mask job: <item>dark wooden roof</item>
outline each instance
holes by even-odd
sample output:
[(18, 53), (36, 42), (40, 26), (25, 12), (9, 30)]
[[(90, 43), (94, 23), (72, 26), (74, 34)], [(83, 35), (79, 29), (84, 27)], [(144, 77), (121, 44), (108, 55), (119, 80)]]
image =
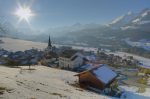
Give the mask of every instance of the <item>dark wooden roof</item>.
[(52, 52), (50, 52), (44, 56), (48, 59), (53, 58), (58, 58), (58, 54), (54, 52), (50, 51)]
[(60, 57), (71, 58), (74, 54), (78, 52), (77, 50), (68, 49), (68, 50), (63, 51), (60, 55)]
[(76, 55), (70, 60), (73, 61), (79, 56)]

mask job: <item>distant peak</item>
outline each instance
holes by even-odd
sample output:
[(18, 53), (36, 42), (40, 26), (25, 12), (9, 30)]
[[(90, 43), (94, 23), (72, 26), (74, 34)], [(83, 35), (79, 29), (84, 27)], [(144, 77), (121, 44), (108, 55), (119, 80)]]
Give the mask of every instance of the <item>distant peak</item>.
[(126, 14), (129, 15), (130, 15), (134, 12), (130, 11)]
[(150, 11), (150, 8), (146, 8), (142, 10), (142, 12), (149, 11)]

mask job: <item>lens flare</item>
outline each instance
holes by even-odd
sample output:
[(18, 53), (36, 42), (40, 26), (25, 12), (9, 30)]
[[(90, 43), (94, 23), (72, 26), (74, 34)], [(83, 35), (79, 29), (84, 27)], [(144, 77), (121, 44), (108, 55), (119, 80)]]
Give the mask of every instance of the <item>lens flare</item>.
[(28, 24), (29, 22), (29, 18), (34, 15), (29, 7), (25, 7), (19, 6), (20, 7), (16, 10), (15, 15), (17, 15), (19, 18), (19, 22), (23, 20), (25, 20)]

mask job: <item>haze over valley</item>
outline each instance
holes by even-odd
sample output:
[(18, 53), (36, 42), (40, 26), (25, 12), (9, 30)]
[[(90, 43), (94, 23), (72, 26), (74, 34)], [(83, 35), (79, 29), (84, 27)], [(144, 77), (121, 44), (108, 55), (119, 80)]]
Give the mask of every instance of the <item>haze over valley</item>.
[[(101, 48), (105, 48), (115, 50), (119, 50), (125, 48), (135, 47), (143, 49), (149, 52), (150, 48), (149, 44), (150, 42), (150, 27), (149, 29), (150, 23), (150, 10), (149, 8), (145, 8), (138, 12), (134, 12), (130, 11), (124, 14), (119, 16), (111, 21), (111, 22), (104, 24), (90, 23), (86, 24), (76, 23), (72, 25), (68, 26), (58, 27), (45, 29), (44, 31), (28, 29), (29, 28), (24, 28), (18, 29), (13, 26), (5, 17), (0, 17), (0, 28), (1, 26), (0, 34), (1, 36), (10, 37), (28, 40), (42, 42), (47, 42), (47, 36), (51, 35), (51, 36), (53, 43), (58, 44), (72, 45), (85, 46)], [(128, 41), (141, 43), (141, 46), (132, 45), (132, 43), (128, 44), (130, 43)]]
[(0, 99), (150, 99), (150, 24), (150, 0), (0, 0)]

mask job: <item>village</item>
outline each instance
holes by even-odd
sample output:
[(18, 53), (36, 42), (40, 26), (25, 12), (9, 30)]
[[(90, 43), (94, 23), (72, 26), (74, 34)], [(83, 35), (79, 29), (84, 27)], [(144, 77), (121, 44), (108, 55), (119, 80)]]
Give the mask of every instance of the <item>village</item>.
[(122, 97), (127, 97), (125, 93), (124, 95), (124, 90), (123, 90), (118, 86), (125, 85), (130, 86), (134, 86), (138, 87), (138, 88), (137, 92), (141, 93), (145, 92), (147, 87), (149, 88), (150, 87), (149, 80), (150, 73), (150, 69), (140, 66), (141, 62), (136, 59), (132, 56), (125, 55), (122, 57), (118, 55), (110, 54), (107, 53), (103, 50), (99, 48), (98, 47), (97, 52), (91, 51), (86, 51), (77, 49), (73, 49), (73, 48), (69, 46), (65, 46), (57, 47), (53, 46), (51, 42), (50, 36), (49, 35), (48, 46), (43, 50), (39, 50), (35, 48), (33, 48), (29, 50), (13, 52), (2, 49), (0, 51), (0, 65), (4, 65), (10, 67), (14, 67), (16, 68), (20, 66), (29, 66), (29, 70), (30, 69), (32, 65), (33, 69), (35, 65), (42, 65), (53, 68), (76, 72), (78, 74), (73, 75), (79, 77), (79, 81), (72, 85), (78, 87), (106, 95), (119, 98)]

